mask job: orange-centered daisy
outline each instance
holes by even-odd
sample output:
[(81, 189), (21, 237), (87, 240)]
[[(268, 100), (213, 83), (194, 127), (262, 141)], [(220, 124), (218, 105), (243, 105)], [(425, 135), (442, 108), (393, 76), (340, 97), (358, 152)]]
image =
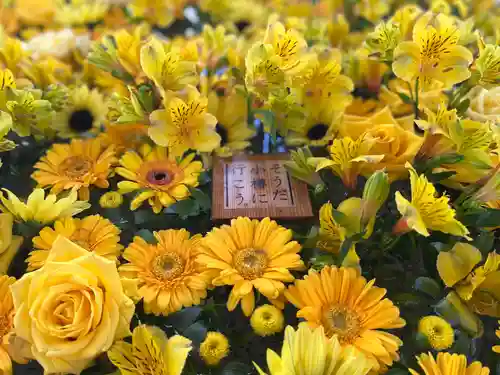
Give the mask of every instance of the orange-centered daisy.
[(198, 260), (207, 267), (215, 286), (233, 285), (227, 304), (228, 311), (233, 311), (241, 300), (242, 309), (246, 316), (250, 316), (254, 310), (255, 304), (254, 287), (271, 301), (278, 299), (282, 294), (285, 288), (284, 282), (292, 282), (295, 278), (289, 271), (303, 269), (304, 265), (299, 255), (301, 247), (296, 241), (292, 241), (292, 231), (281, 226), (268, 218), (261, 220), (252, 220), (246, 217), (241, 217), (232, 220), (230, 226), (224, 225), (211, 231), (202, 242), (202, 253)]
[(153, 148), (148, 145), (143, 145), (138, 153), (134, 151), (130, 151), (123, 155), (120, 160), (121, 167), (116, 168), (117, 173), (128, 180), (119, 182), (118, 187), (121, 193), (129, 193), (138, 190), (142, 190), (131, 202), (131, 210), (136, 210), (144, 201), (148, 200), (155, 213), (159, 213), (163, 207), (167, 207), (178, 201), (190, 197), (189, 187), (198, 187), (198, 177), (202, 170), (202, 162), (194, 161), (195, 153), (189, 154), (184, 158), (170, 156), (166, 148), (158, 147)]
[(308, 275), (302, 280), (297, 280), (294, 286), (290, 286), (285, 293), (286, 298), (299, 309), (297, 316), (306, 320), (313, 327), (323, 326), (328, 336), (337, 336), (343, 346), (352, 345), (362, 350), (373, 363), (373, 370), (377, 372), (391, 365), (394, 361), (399, 359), (398, 350), (403, 342), (397, 337), (380, 329), (402, 328), (406, 323), (399, 315), (399, 310), (388, 298), (383, 298), (386, 292), (384, 288), (374, 287), (374, 280), (368, 281), (362, 277), (357, 269), (331, 266), (326, 266), (320, 272), (310, 270)]
[(108, 178), (111, 172), (111, 167), (116, 161), (113, 147), (104, 148), (100, 140), (96, 139), (83, 140), (79, 139), (75, 139), (69, 144), (55, 144), (47, 152), (46, 156), (42, 157), (34, 166), (36, 170), (31, 177), (42, 187), (50, 186), (52, 194), (57, 194), (64, 190), (77, 189), (81, 200), (88, 200), (90, 195), (90, 186), (94, 185), (101, 188), (105, 188), (109, 187)]
[(197, 262), (201, 234), (190, 237), (190, 233), (184, 229), (176, 230), (170, 229), (153, 233), (158, 244), (149, 244), (138, 235), (125, 251), (123, 257), (129, 262), (119, 267), (120, 274), (127, 278), (138, 280), (139, 294), (144, 301), (144, 308), (147, 313), (167, 315), (188, 306), (197, 305), (206, 297), (206, 290), (210, 280), (204, 271), (204, 267)]

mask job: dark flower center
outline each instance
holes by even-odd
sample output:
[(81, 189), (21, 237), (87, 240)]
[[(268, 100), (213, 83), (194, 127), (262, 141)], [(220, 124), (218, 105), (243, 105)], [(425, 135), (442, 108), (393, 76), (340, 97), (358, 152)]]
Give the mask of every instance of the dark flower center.
[(307, 133), (307, 135), (308, 139), (313, 140), (319, 140), (323, 138), (327, 133), (329, 127), (325, 124), (319, 123), (320, 124), (316, 124), (309, 129)]
[(72, 131), (79, 133), (83, 133), (88, 131), (93, 128), (93, 123), (94, 119), (92, 113), (86, 109), (74, 111), (71, 115), (69, 119), (69, 126)]
[(162, 170), (151, 170), (153, 171), (149, 171), (146, 177), (147, 181), (152, 184), (157, 185), (165, 185), (171, 182), (172, 179), (168, 171)]
[(250, 22), (246, 20), (241, 20), (236, 23), (235, 24), (239, 32), (243, 32), (249, 25), (250, 27)]
[(217, 123), (216, 128), (216, 132), (220, 135), (221, 139), (221, 146), (223, 146), (227, 144), (228, 142), (228, 132), (226, 128), (222, 125), (219, 123)]

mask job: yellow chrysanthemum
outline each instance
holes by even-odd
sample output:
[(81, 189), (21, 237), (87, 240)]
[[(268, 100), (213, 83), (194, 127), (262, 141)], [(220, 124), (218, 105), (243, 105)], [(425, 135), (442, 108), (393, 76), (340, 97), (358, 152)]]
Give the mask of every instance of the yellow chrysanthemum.
[(116, 172), (127, 180), (118, 183), (119, 192), (124, 194), (140, 190), (142, 191), (131, 201), (131, 210), (135, 210), (147, 200), (155, 213), (159, 213), (163, 207), (167, 207), (190, 196), (189, 187), (198, 187), (198, 178), (203, 169), (201, 161), (193, 161), (195, 154), (189, 154), (183, 158), (176, 158), (168, 153), (168, 149), (161, 147), (152, 147), (148, 145), (143, 145), (138, 153), (134, 151), (129, 151), (120, 158), (120, 167), (116, 167)]
[(418, 332), (426, 338), (431, 347), (435, 350), (439, 351), (444, 350), (449, 348), (453, 345), (454, 341), (454, 331), (450, 324), (445, 320), (437, 316), (427, 316), (422, 318), (419, 322), (418, 328)]
[(228, 311), (233, 311), (240, 302), (245, 315), (250, 316), (254, 310), (255, 302), (254, 288), (271, 301), (275, 300), (282, 295), (285, 288), (284, 282), (290, 282), (295, 279), (290, 270), (301, 270), (304, 266), (299, 254), (301, 247), (296, 241), (292, 241), (292, 231), (281, 226), (268, 218), (261, 220), (252, 220), (246, 217), (241, 217), (231, 220), (231, 226), (225, 225), (219, 228), (214, 228), (203, 240), (199, 261), (207, 267), (213, 279), (212, 283), (216, 286), (233, 285), (227, 304)]
[(12, 261), (17, 253), (23, 242), (23, 237), (12, 235), (14, 220), (12, 213), (0, 213), (0, 275), (7, 273), (9, 267)]
[[(268, 348), (267, 355), (267, 363), (270, 375), (293, 375), (297, 374), (312, 375), (367, 375), (373, 366), (364, 354), (352, 346), (344, 346), (340, 344), (338, 338), (335, 336), (327, 338), (323, 327), (312, 328), (306, 323), (301, 323), (296, 331), (291, 326), (287, 326), (281, 353), (281, 357), (273, 351)], [(254, 363), (260, 375), (265, 375), (267, 374)]]
[(4, 345), (4, 339), (13, 327), (14, 320), (13, 322), (15, 312), (13, 302), (10, 286), (16, 281), (15, 278), (4, 275), (0, 277), (0, 349), (0, 373), (8, 375), (12, 374), (12, 361)]
[(250, 320), (250, 323), (253, 329), (256, 334), (263, 337), (276, 334), (282, 331), (284, 327), (284, 316), (281, 310), (274, 306), (270, 305), (264, 305), (257, 308), (253, 313)]
[(57, 114), (53, 127), (58, 133), (60, 137), (70, 138), (88, 132), (98, 132), (105, 121), (108, 109), (106, 101), (101, 93), (96, 89), (91, 90), (86, 86), (80, 86), (70, 90), (68, 100), (68, 105), (65, 110)]
[[(492, 350), (495, 352), (500, 354), (500, 345), (497, 345), (493, 346)], [(497, 337), (498, 338), (500, 339), (500, 328), (495, 332)], [(499, 324), (500, 326), (500, 321), (498, 322)]]
[(449, 198), (445, 195), (436, 198), (437, 193), (435, 188), (423, 174), (419, 176), (413, 167), (408, 162), (406, 165), (410, 172), (411, 190), (411, 202), (404, 198), (398, 190), (396, 193), (396, 202), (398, 210), (403, 216), (396, 225), (394, 229), (397, 233), (414, 230), (418, 233), (424, 236), (430, 236), (429, 230), (437, 230), (442, 232), (465, 237), (469, 234), (468, 229), (460, 222), (455, 217), (455, 210), (449, 206)]
[(226, 336), (219, 332), (208, 332), (205, 340), (201, 343), (200, 348), (200, 356), (203, 360), (208, 366), (217, 366), (223, 358), (224, 359), (229, 353), (230, 346), (228, 340)]
[(372, 363), (375, 372), (390, 366), (395, 361), (399, 359), (398, 348), (403, 344), (399, 338), (382, 330), (404, 327), (405, 322), (399, 315), (399, 310), (388, 298), (383, 298), (386, 293), (385, 289), (374, 286), (375, 279), (367, 282), (357, 269), (350, 268), (326, 266), (320, 272), (310, 269), (308, 275), (302, 280), (298, 280), (285, 291), (286, 298), (299, 309), (297, 316), (304, 319), (313, 327), (323, 326), (328, 337), (336, 335), (341, 345), (353, 345), (362, 351)]
[[(467, 359), (465, 355), (445, 353), (438, 353), (436, 359), (435, 359), (431, 353), (426, 354), (421, 354), (417, 356), (418, 364), (425, 374), (440, 375), (490, 375), (490, 370), (479, 362), (473, 362), (468, 367)], [(421, 375), (416, 371), (410, 368), (410, 373), (413, 375)]]
[(16, 221), (23, 222), (35, 221), (40, 224), (48, 224), (60, 218), (69, 217), (73, 216), (87, 209), (91, 206), (88, 202), (77, 200), (77, 192), (73, 191), (66, 197), (59, 199), (54, 194), (50, 194), (45, 197), (45, 193), (43, 189), (39, 188), (33, 191), (27, 199), (26, 202), (22, 202), (16, 195), (7, 189), (2, 190), (6, 192), (7, 197), (0, 193), (0, 209), (4, 212), (10, 212), (14, 217)]
[(219, 135), (221, 140), (220, 147), (215, 149), (216, 154), (220, 156), (225, 157), (244, 151), (250, 144), (249, 140), (254, 135), (255, 131), (248, 126), (247, 100), (244, 95), (236, 91), (231, 92), (227, 96), (221, 95), (216, 91), (211, 91), (208, 97), (208, 112), (216, 117), (217, 121), (215, 130)]
[(168, 338), (162, 329), (153, 326), (140, 325), (134, 329), (132, 336), (132, 343), (121, 341), (115, 343), (107, 353), (109, 359), (120, 371), (123, 375), (180, 375), (185, 365), (186, 360), (192, 348), (190, 339), (178, 335)]
[(102, 208), (118, 208), (123, 202), (123, 196), (119, 192), (109, 191), (102, 195), (99, 200), (99, 203)]
[(78, 191), (79, 195), (82, 200), (89, 200), (90, 194), (90, 187), (94, 185), (100, 188), (105, 188), (109, 187), (108, 179), (112, 171), (111, 168), (116, 161), (113, 147), (103, 148), (100, 139), (89, 139), (87, 140), (75, 139), (69, 144), (54, 144), (40, 160), (34, 166), (36, 170), (31, 177), (37, 182), (40, 187), (51, 187), (51, 192), (56, 195), (64, 190), (74, 189)]
[(119, 242), (120, 238), (120, 229), (107, 219), (99, 215), (92, 215), (81, 219), (69, 217), (58, 220), (54, 223), (53, 227), (46, 227), (41, 230), (38, 236), (33, 238), (34, 250), (30, 254), (26, 261), (28, 264), (28, 271), (36, 270), (44, 265), (54, 242), (59, 235), (64, 236), (84, 249), (113, 261), (116, 261), (123, 247)]
[(458, 45), (460, 34), (452, 19), (440, 13), (436, 16), (431, 13), (428, 13), (419, 18), (413, 30), (413, 41), (405, 41), (399, 44), (394, 51), (394, 60), (392, 67), (396, 76), (408, 82), (415, 82), (418, 78), (421, 89), (426, 90), (436, 81), (442, 82), (444, 86), (448, 88), (469, 78), (471, 74), (468, 67), (473, 60), (472, 53), (465, 47)]
[(208, 99), (200, 96), (199, 92), (195, 88), (187, 89), (187, 97), (185, 101), (179, 97), (174, 97), (164, 103), (166, 109), (159, 109), (150, 114), (150, 119), (153, 126), (149, 128), (149, 135), (154, 142), (159, 145), (164, 147), (168, 147), (173, 154), (180, 155), (190, 149), (196, 150), (200, 152), (210, 152), (219, 147), (221, 141), (221, 137), (216, 131), (217, 119), (207, 111), (208, 103)]
[(124, 259), (129, 262), (120, 266), (119, 271), (122, 276), (138, 281), (139, 295), (144, 301), (144, 308), (147, 313), (167, 315), (186, 307), (200, 304), (201, 300), (206, 297), (206, 290), (209, 285), (209, 277), (202, 272), (206, 269), (197, 262), (201, 234), (190, 237), (190, 233), (184, 229), (178, 230), (171, 229), (154, 232), (157, 244), (149, 244), (140, 237), (136, 236), (133, 242), (128, 246), (123, 255)]

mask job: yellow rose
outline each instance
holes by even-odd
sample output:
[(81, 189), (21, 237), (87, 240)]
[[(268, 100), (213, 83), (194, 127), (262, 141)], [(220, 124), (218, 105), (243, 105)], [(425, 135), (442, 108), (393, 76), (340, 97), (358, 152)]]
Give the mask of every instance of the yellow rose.
[(12, 233), (13, 222), (13, 218), (12, 214), (8, 213), (1, 213), (0, 216), (0, 275), (4, 274), (6, 273), (11, 262), (17, 252), (23, 241), (23, 238), (19, 236), (13, 236)]
[(386, 168), (390, 181), (406, 176), (405, 163), (411, 162), (420, 148), (422, 143), (422, 138), (416, 135), (412, 130), (406, 129), (399, 125), (392, 115), (388, 107), (387, 107), (369, 117), (365, 117), (352, 115), (345, 115), (343, 120), (339, 127), (340, 135), (347, 136), (356, 139), (365, 133), (369, 137), (376, 139), (368, 153), (375, 155), (385, 155), (381, 162), (372, 164), (366, 162), (363, 168), (363, 174), (370, 175), (379, 169)]
[(64, 237), (59, 236), (54, 243), (49, 256), (44, 266), (36, 271), (26, 274), (11, 287), (16, 313), (14, 319), (14, 335), (29, 345), (33, 356), (43, 367), (46, 373), (66, 373), (77, 374), (90, 365), (93, 359), (110, 348), (114, 341), (130, 335), (129, 325), (135, 309), (133, 301), (126, 296), (115, 263), (85, 250)]
[(488, 90), (482, 87), (476, 86), (478, 87), (473, 88), (468, 95), (470, 101), (470, 105), (466, 113), (472, 120), (483, 122), (490, 121), (500, 124), (500, 87), (498, 86)]

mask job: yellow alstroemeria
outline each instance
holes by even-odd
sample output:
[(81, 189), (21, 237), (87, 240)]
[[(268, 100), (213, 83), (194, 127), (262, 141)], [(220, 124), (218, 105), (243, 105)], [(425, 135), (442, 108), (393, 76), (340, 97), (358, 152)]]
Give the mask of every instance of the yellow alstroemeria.
[(479, 47), (480, 51), (479, 56), (475, 62), (475, 69), (479, 72), (480, 76), (478, 84), (487, 88), (492, 88), (500, 84), (500, 46), (490, 44), (484, 45), (483, 41), (479, 41)]
[(399, 25), (389, 22), (381, 22), (376, 26), (374, 31), (368, 35), (365, 44), (370, 53), (370, 57), (376, 57), (383, 61), (391, 62), (393, 59), (393, 52), (401, 40), (401, 33)]
[(472, 53), (465, 47), (458, 45), (460, 34), (459, 30), (453, 23), (452, 19), (442, 14), (434, 15), (428, 12), (416, 22), (413, 32), (413, 40), (400, 43), (394, 51), (394, 60), (392, 67), (396, 76), (408, 82), (413, 82), (418, 79), (422, 89), (427, 90), (436, 81), (440, 81), (448, 88), (469, 78), (471, 74), (468, 67), (473, 61)]
[(399, 233), (414, 230), (418, 233), (424, 236), (430, 236), (429, 230), (437, 230), (442, 232), (465, 237), (469, 234), (468, 230), (462, 223), (455, 219), (455, 210), (449, 206), (449, 197), (444, 195), (440, 197), (436, 197), (436, 189), (423, 174), (419, 176), (411, 164), (407, 163), (406, 166), (410, 173), (411, 189), (411, 202), (404, 198), (398, 190), (395, 196), (398, 210), (403, 216), (394, 227), (394, 232)]
[(330, 168), (335, 174), (341, 178), (344, 185), (350, 188), (355, 188), (357, 177), (360, 173), (364, 163), (379, 163), (384, 157), (384, 155), (373, 155), (369, 154), (371, 148), (376, 140), (363, 135), (354, 141), (351, 137), (346, 137), (335, 139), (329, 149), (330, 158), (319, 157), (309, 158), (311, 165), (315, 166), (317, 171), (327, 168)]
[(141, 71), (140, 54), (142, 45), (142, 41), (147, 31), (146, 26), (142, 25), (135, 28), (132, 33), (125, 29), (122, 29), (113, 34), (114, 39), (116, 46), (116, 57), (125, 70), (134, 77), (137, 77)]
[(200, 152), (210, 152), (219, 147), (221, 141), (221, 137), (216, 131), (217, 118), (207, 112), (208, 99), (201, 96), (197, 90), (191, 87), (187, 91), (187, 97), (185, 100), (178, 97), (164, 100), (165, 109), (159, 109), (150, 114), (150, 119), (153, 126), (149, 128), (148, 134), (155, 143), (161, 146), (169, 148), (171, 153), (175, 155), (181, 155), (189, 149), (196, 150)]
[(466, 243), (456, 243), (450, 251), (439, 253), (437, 259), (437, 269), (441, 278), (447, 287), (453, 287), (458, 282), (466, 277), (482, 259), (481, 251), (475, 247)]
[(140, 64), (145, 74), (162, 90), (178, 91), (190, 84), (195, 84), (197, 80), (196, 67), (195, 63), (182, 59), (181, 55), (174, 51), (168, 51), (168, 45), (154, 37), (140, 49)]

